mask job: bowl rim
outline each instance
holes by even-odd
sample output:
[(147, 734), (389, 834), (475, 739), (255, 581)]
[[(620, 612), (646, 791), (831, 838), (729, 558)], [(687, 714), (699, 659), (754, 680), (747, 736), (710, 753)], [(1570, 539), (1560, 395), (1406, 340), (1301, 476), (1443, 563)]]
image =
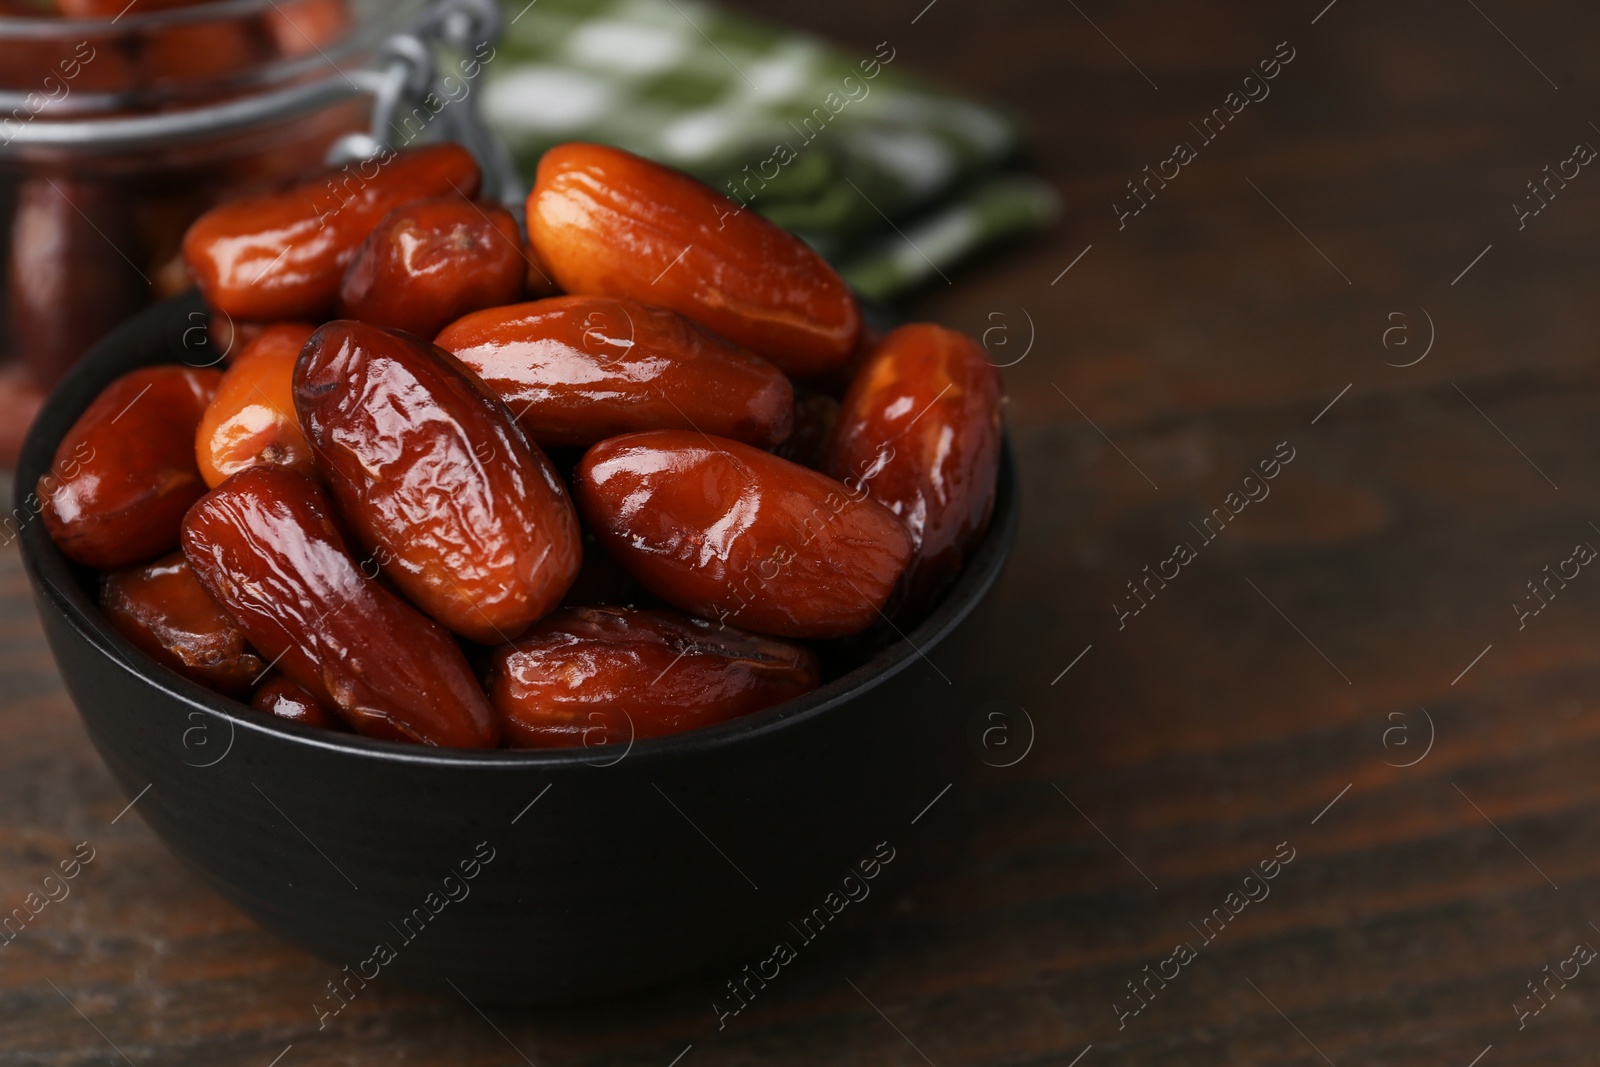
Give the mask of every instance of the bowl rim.
[[(610, 767), (624, 759), (654, 761), (764, 739), (837, 710), (922, 660), (939, 670), (923, 650), (936, 646), (965, 619), (990, 592), (1011, 553), (1019, 522), (1020, 501), (1010, 435), (1003, 432), (997, 493), (988, 529), (936, 606), (912, 630), (881, 649), (855, 668), (799, 697), (727, 721), (684, 732), (629, 742), (620, 756), (611, 756), (616, 744), (590, 747), (457, 749), (378, 739), (290, 722), (252, 709), (248, 704), (217, 693), (155, 661), (108, 625), (96, 602), (82, 586), (74, 565), (58, 550), (36, 515), (20, 524), (18, 534), (23, 562), (41, 610), (55, 610), (97, 654), (174, 701), (227, 722), (231, 731), (242, 730), (288, 743), (384, 762), (458, 768), (550, 769), (575, 766)], [(14, 509), (31, 494), (40, 475), (49, 469), (61, 439), (104, 385), (137, 367), (164, 363), (194, 366), (151, 343), (176, 315), (187, 321), (203, 306), (193, 291), (159, 302), (124, 322), (94, 345), (47, 398), (27, 433), (15, 475)], [(146, 349), (130, 360), (128, 350)]]

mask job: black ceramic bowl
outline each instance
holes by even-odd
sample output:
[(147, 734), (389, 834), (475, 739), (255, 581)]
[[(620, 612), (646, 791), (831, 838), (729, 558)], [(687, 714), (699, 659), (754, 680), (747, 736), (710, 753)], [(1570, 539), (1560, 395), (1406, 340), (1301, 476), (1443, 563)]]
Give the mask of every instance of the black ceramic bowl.
[[(716, 727), (621, 747), (541, 751), (452, 751), (334, 734), (273, 719), (205, 689), (147, 659), (109, 626), (96, 607), (93, 576), (58, 553), (37, 519), (20, 532), (24, 559), (50, 646), (90, 737), (137, 812), (171, 849), (263, 927), (330, 961), (328, 978), (358, 991), (362, 975), (501, 1001), (574, 999), (624, 990), (770, 946), (789, 920), (816, 907), (847, 870), (883, 840), (893, 849), (947, 776), (938, 753), (975, 703), (948, 680), (969, 676), (983, 627), (975, 614), (1006, 562), (1017, 521), (1017, 492), (1008, 452), (993, 527), (944, 601), (920, 626), (863, 665), (802, 698)], [(193, 296), (166, 302), (133, 319), (98, 345), (49, 399), (28, 437), (18, 469), (17, 500), (24, 502), (67, 429), (108, 381), (138, 366), (164, 362), (212, 363), (200, 303)], [(339, 1004), (320, 987), (306, 993), (332, 1010)]]

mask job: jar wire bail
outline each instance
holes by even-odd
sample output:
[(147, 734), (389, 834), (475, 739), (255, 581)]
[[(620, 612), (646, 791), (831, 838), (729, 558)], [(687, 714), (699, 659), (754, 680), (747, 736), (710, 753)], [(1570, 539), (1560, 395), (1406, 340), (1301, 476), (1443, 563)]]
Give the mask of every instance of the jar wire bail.
[[(380, 68), (372, 73), (374, 102), (369, 132), (345, 135), (330, 147), (326, 162), (333, 165), (369, 159), (387, 149), (403, 147), (436, 124), (443, 139), (458, 141), (474, 155), (484, 172), (484, 195), (504, 203), (520, 220), (527, 189), (504, 142), (484, 123), (478, 106), (477, 87), (503, 26), (496, 0), (435, 0), (413, 28), (388, 38), (379, 49)], [(488, 60), (459, 63), (453, 72), (441, 75), (437, 68), (437, 53), (440, 45), (477, 57), (489, 48)], [(409, 110), (404, 127), (399, 120)]]

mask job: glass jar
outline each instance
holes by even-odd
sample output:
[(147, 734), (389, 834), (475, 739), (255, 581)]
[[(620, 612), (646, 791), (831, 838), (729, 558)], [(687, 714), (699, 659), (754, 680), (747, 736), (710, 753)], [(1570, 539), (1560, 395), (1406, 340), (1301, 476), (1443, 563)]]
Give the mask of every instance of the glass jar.
[[(179, 254), (182, 235), (193, 218), (221, 199), (275, 185), (318, 169), (332, 152), (373, 142), (366, 134), (375, 115), (390, 114), (417, 72), (415, 35), (423, 27), (452, 16), (458, 38), (475, 28), (458, 24), (485, 4), (414, 0), (0, 0), (0, 294), (0, 465), (9, 467), (41, 398), (93, 342), (130, 313), (191, 285)], [(26, 14), (45, 8), (67, 13), (50, 17)]]

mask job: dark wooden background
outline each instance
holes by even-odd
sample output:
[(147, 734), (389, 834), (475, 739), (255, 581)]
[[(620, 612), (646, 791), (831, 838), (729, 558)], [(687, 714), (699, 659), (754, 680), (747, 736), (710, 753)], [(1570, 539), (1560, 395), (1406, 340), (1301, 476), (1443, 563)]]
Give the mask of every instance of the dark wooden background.
[[(0, 1063), (69, 1065), (516, 1065), (882, 1064), (985, 1065), (1156, 1064), (1573, 1064), (1596, 1059), (1600, 974), (1587, 967), (1520, 1029), (1514, 1004), (1579, 943), (1600, 938), (1600, 579), (1587, 568), (1521, 630), (1511, 604), (1583, 540), (1600, 547), (1599, 175), (1587, 167), (1520, 231), (1511, 205), (1582, 140), (1600, 145), (1594, 5), (1497, 0), (1233, 2), (1062, 0), (744, 0), (744, 5), (863, 50), (889, 39), (907, 64), (1013, 107), (1034, 123), (1039, 169), (1061, 188), (1069, 211), (1052, 235), (983, 257), (916, 298), (913, 313), (976, 331), (1004, 322), (1025, 359), (1006, 371), (1026, 493), (1024, 531), (1005, 583), (993, 661), (964, 684), (1009, 708), (1018, 753), (1031, 720), (1036, 744), (1014, 767), (985, 767), (974, 750), (969, 773), (895, 841), (900, 855), (871, 898), (720, 1034), (709, 1007), (715, 975), (610, 1004), (551, 1010), (497, 1010), (373, 987), (321, 1034), (311, 1007), (328, 967), (256, 930), (163, 851), (115, 789), (80, 731), (40, 636), (13, 548), (0, 553), (0, 905), (9, 910), (80, 840), (98, 857), (0, 958)], [(1120, 233), (1109, 206), (1145, 163), (1154, 164), (1283, 40), (1296, 50), (1292, 64)], [(1155, 563), (1282, 441), (1297, 458), (1122, 631), (1111, 606), (1145, 564)], [(1295, 860), (1121, 1030), (1113, 1004), (1144, 966), (1163, 958), (1285, 841)]]

